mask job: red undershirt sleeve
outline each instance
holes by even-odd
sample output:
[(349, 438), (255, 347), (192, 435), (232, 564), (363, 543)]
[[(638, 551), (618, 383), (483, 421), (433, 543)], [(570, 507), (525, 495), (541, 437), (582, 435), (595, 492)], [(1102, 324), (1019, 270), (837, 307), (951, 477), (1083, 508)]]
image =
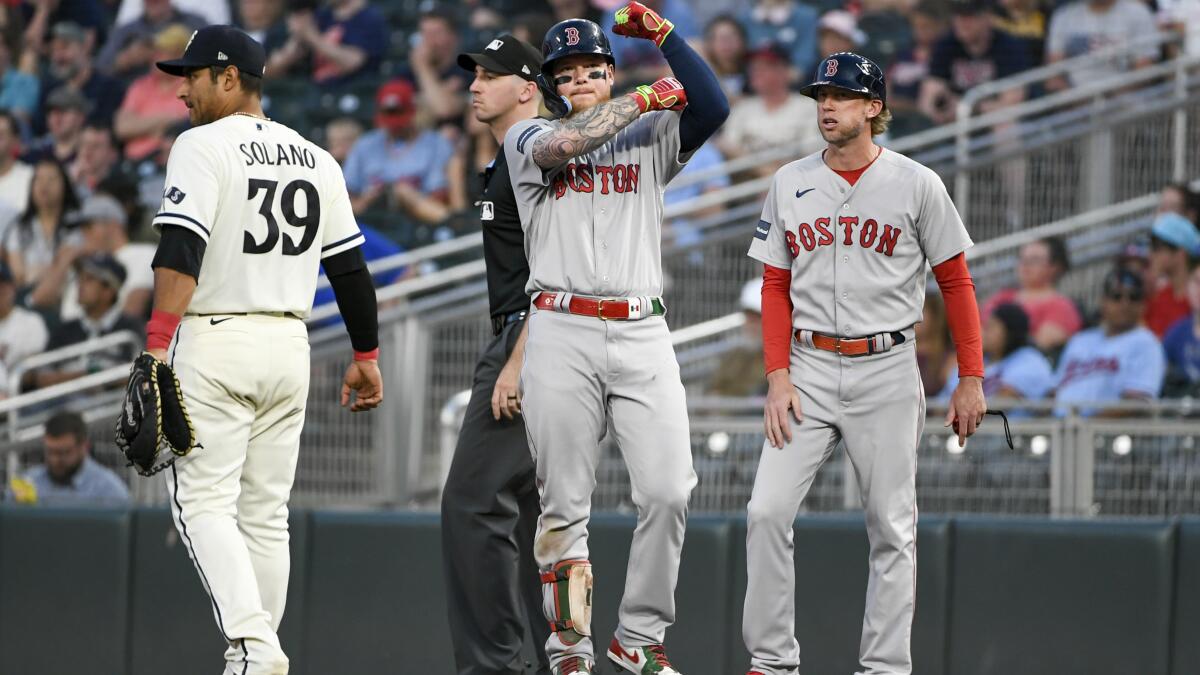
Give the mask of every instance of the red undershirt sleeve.
[(762, 295), (762, 325), (765, 371), (769, 373), (775, 370), (788, 368), (790, 360), (790, 346), (792, 338), (792, 318), (793, 306), (790, 293), (791, 279), (791, 271), (764, 264)]
[[(980, 315), (975, 295), (975, 288), (963, 252), (932, 268), (944, 299), (947, 320), (956, 349), (960, 377), (969, 376), (982, 377), (984, 373), (982, 347)], [(764, 334), (766, 330), (765, 311), (765, 288), (764, 284)]]

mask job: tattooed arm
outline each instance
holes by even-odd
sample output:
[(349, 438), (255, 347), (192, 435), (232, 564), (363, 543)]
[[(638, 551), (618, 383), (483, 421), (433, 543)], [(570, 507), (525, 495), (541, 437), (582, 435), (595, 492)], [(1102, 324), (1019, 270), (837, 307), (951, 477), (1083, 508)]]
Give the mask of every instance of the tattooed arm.
[(534, 141), (532, 155), (534, 161), (542, 170), (560, 166), (572, 158), (589, 153), (610, 139), (638, 118), (643, 111), (635, 98), (624, 95), (579, 113), (564, 120), (558, 128), (538, 136)]

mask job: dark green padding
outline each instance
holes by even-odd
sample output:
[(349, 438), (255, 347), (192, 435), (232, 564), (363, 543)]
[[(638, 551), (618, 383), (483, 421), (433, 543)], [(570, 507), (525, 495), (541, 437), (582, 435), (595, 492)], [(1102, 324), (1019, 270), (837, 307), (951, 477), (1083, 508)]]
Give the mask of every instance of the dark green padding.
[[(721, 518), (694, 517), (688, 520), (676, 591), (676, 624), (666, 631), (666, 650), (674, 666), (688, 675), (728, 675), (735, 666), (731, 664), (724, 639), (732, 613), (728, 583), (731, 574), (729, 554), (733, 529), (729, 520)], [(593, 637), (598, 657), (604, 662), (600, 672), (608, 672), (609, 665), (604, 657), (617, 627), (619, 605), (626, 579), (630, 546), (636, 521), (630, 516), (596, 515), (590, 523), (588, 544), (595, 578), (594, 589)]]
[[(133, 540), (131, 606), (131, 675), (209, 675), (222, 671), (225, 645), (217, 626), (212, 605), (188, 553), (186, 544), (173, 523), (169, 510), (161, 508), (135, 510), (133, 518)], [(305, 673), (303, 653), (304, 597), (307, 564), (307, 513), (293, 511), (289, 525), (291, 537), (291, 571), (287, 606), (280, 632), (282, 645), (292, 662), (291, 675)]]
[(92, 509), (88, 510), (9, 507), (0, 509), (0, 539), (5, 543), (0, 551), (0, 672), (45, 675), (120, 675), (127, 672), (126, 635), (129, 589), (130, 516), (126, 510)]
[[(801, 673), (851, 673), (857, 670), (868, 570), (869, 547), (864, 519), (858, 514), (804, 516), (795, 521), (796, 611), (796, 632), (800, 645)], [(951, 525), (947, 519), (921, 516), (918, 527), (918, 560), (917, 599), (912, 638), (914, 672), (936, 675), (944, 672), (944, 629), (946, 618), (947, 580)], [(735, 549), (734, 620), (729, 638), (735, 666), (743, 672), (749, 667), (749, 655), (742, 640), (741, 624), (747, 576), (745, 552), (745, 525), (741, 523), (736, 536), (742, 544)]]
[(1018, 519), (997, 520), (975, 518), (956, 521), (949, 637), (949, 672), (986, 675), (1086, 673), (1090, 675), (1161, 675), (1166, 673), (1171, 605), (1175, 528), (1171, 522), (1072, 522)]
[(1175, 675), (1193, 675), (1200, 672), (1200, 518), (1191, 518), (1181, 521), (1178, 532), (1178, 552), (1176, 569), (1175, 606), (1171, 673)]
[[(317, 512), (312, 515), (310, 538), (310, 561), (305, 635), (306, 673), (453, 673), (453, 657), (448, 633), (441, 562), (440, 522), (434, 514)], [(477, 569), (478, 574), (487, 576), (488, 569)]]

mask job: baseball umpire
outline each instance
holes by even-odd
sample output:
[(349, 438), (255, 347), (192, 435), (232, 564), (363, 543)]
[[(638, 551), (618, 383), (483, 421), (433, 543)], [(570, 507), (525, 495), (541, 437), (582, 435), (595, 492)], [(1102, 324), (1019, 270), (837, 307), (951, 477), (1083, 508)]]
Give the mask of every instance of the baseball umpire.
[(553, 673), (591, 673), (594, 667), (591, 624), (591, 579), (587, 530), (600, 442), (610, 424), (629, 470), (638, 515), (617, 629), (607, 655), (618, 668), (637, 673), (675, 674), (662, 647), (665, 631), (675, 618), (674, 592), (686, 522), (687, 501), (695, 481), (684, 392), (666, 323), (662, 298), (661, 231), (664, 186), (725, 119), (729, 106), (713, 73), (664, 18), (635, 1), (616, 12), (616, 34), (651, 40), (662, 50), (675, 76), (612, 99), (615, 70), (610, 45), (599, 25), (577, 18), (551, 27), (543, 42), (541, 82), (548, 106), (563, 119), (518, 121), (505, 135), (504, 150), (525, 235), (530, 274), (526, 289), (533, 301), (521, 378), (522, 408), (535, 461), (542, 510), (533, 547), (544, 587), (543, 609), (553, 632), (546, 644)]
[[(538, 646), (541, 674), (550, 669), (540, 645), (549, 637), (549, 626), (541, 617), (541, 593), (537, 565), (533, 558), (533, 536), (539, 510), (533, 463), (520, 410), (518, 379), (523, 358), (529, 300), (524, 290), (529, 276), (525, 239), (502, 146), (485, 172), (480, 210), (493, 336), (477, 363), (471, 395), (442, 498), (443, 557), (448, 599), (448, 610), (457, 671), (461, 675), (515, 675), (523, 672), (520, 655), (526, 624)], [(460, 54), (457, 63), (475, 76), (470, 86), (473, 115), (489, 127), (499, 143), (513, 123), (537, 117), (540, 97), (535, 79), (543, 61), (537, 49), (509, 35), (500, 35), (478, 53)]]
[(803, 93), (817, 99), (819, 129), (828, 147), (784, 166), (775, 174), (748, 255), (764, 264), (763, 307), (764, 358), (769, 386), (764, 417), (766, 437), (748, 509), (747, 574), (743, 637), (751, 657), (752, 675), (797, 674), (801, 656), (794, 632), (795, 596), (792, 523), (816, 473), (841, 440), (845, 445), (861, 492), (870, 547), (866, 608), (860, 646), (862, 675), (911, 674), (910, 634), (915, 602), (916, 524), (916, 455), (925, 415), (925, 399), (915, 357), (913, 326), (922, 316), (928, 261), (945, 298), (961, 379), (950, 400), (946, 426), (954, 426), (962, 445), (986, 412), (979, 314), (963, 250), (973, 244), (939, 177), (926, 167), (873, 143), (888, 126), (884, 75), (873, 61), (849, 52), (824, 57)]
[[(147, 353), (137, 361), (120, 426), (141, 420), (141, 429), (127, 430), (135, 450), (146, 432), (178, 421), (178, 392), (194, 426), (196, 449), (172, 462), (148, 463), (164, 470), (174, 521), (211, 601), (217, 625), (227, 644), (225, 674), (286, 674), (290, 665), (276, 638), (285, 604), (289, 573), (288, 502), (297, 462), (310, 376), (308, 335), (303, 319), (311, 309), (320, 264), (325, 266), (354, 348), (354, 359), (346, 372), (340, 398), (355, 411), (377, 407), (382, 399), (375, 292), (359, 246), (363, 244), (338, 163), (327, 153), (292, 130), (263, 116), (261, 92), (265, 55), (259, 42), (231, 26), (208, 26), (194, 33), (181, 58), (156, 64), (161, 70), (182, 78), (177, 94), (187, 106), (193, 128), (178, 137), (168, 160), (165, 194), (153, 223), (162, 233), (155, 259), (154, 311), (147, 327)], [(161, 388), (164, 394), (161, 404), (144, 396)]]

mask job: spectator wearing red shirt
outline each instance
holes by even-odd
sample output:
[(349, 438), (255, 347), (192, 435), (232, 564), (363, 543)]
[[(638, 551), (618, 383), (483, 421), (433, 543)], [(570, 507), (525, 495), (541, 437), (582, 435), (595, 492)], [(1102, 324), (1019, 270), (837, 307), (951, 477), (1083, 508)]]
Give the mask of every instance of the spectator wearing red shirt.
[[(132, 82), (115, 119), (114, 130), (119, 139), (125, 142), (125, 157), (135, 163), (153, 154), (161, 147), (166, 130), (175, 124), (188, 119), (188, 108), (177, 95), (179, 79), (156, 68)], [(190, 39), (191, 32), (181, 25), (174, 24), (160, 32), (154, 39), (155, 60), (160, 61), (178, 58), (183, 52)]]
[(993, 296), (983, 305), (982, 316), (987, 317), (999, 305), (1013, 303), (1020, 305), (1029, 317), (1031, 338), (1036, 347), (1047, 353), (1055, 352), (1082, 327), (1082, 318), (1074, 302), (1056, 290), (1056, 283), (1070, 267), (1065, 243), (1055, 236), (1023, 245), (1019, 253), (1017, 268), (1018, 288), (1004, 289)]
[(1156, 289), (1146, 303), (1144, 318), (1147, 327), (1161, 339), (1172, 325), (1191, 311), (1187, 296), (1187, 284), (1190, 271), (1200, 250), (1200, 232), (1190, 220), (1176, 213), (1162, 213), (1156, 217), (1151, 232), (1151, 250), (1149, 275), (1156, 283)]

